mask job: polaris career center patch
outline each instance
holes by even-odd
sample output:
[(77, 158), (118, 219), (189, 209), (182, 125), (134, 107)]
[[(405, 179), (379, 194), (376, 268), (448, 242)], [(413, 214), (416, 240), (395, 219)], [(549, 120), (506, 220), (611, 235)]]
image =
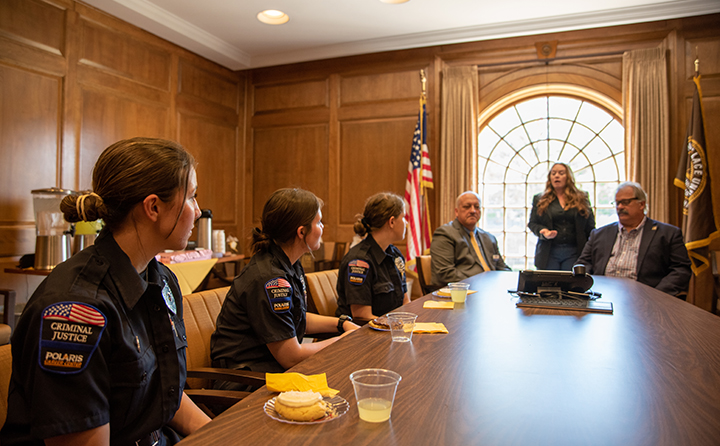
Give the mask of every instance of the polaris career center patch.
[(349, 262), (348, 267), (348, 280), (351, 284), (358, 285), (362, 285), (366, 279), (367, 275), (370, 266), (365, 260), (356, 259)]
[(42, 314), (40, 346), (38, 359), (40, 367), (44, 370), (55, 373), (68, 374), (77, 373), (84, 370), (97, 347), (106, 324), (106, 316), (96, 308), (87, 304), (76, 302), (59, 302), (46, 307)]
[(292, 296), (292, 285), (285, 279), (279, 277), (266, 282), (265, 287), (266, 293), (273, 312), (278, 313), (290, 312)]

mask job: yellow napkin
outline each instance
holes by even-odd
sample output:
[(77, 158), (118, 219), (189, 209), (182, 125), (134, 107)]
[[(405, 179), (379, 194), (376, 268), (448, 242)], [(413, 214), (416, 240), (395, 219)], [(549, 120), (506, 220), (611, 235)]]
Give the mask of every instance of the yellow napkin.
[(200, 285), (217, 261), (217, 257), (212, 259), (195, 261), (191, 261), (180, 263), (169, 264), (165, 265), (176, 275), (183, 296), (191, 293)]
[[(446, 287), (438, 290), (437, 289), (437, 293), (439, 296), (443, 296), (450, 297), (451, 295), (450, 288)], [(475, 290), (468, 290), (467, 294), (472, 294), (478, 292)]]
[(453, 309), (454, 307), (454, 302), (450, 301), (435, 301), (429, 300), (424, 302), (423, 307), (423, 308), (430, 309)]
[(282, 392), (294, 390), (297, 391), (306, 391), (311, 390), (325, 396), (332, 397), (340, 391), (329, 388), (325, 373), (312, 375), (305, 375), (300, 373), (290, 372), (286, 373), (266, 373), (266, 386), (269, 391), (274, 392)]
[(449, 333), (443, 323), (425, 322), (417, 323), (416, 321), (413, 333), (445, 333), (445, 334)]

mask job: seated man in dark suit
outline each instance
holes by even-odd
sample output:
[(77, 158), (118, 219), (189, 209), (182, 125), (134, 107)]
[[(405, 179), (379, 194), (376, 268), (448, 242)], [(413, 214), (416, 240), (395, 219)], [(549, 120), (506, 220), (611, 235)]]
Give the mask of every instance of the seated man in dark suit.
[(618, 186), (615, 196), (615, 204), (619, 222), (607, 225), (592, 231), (589, 239), (576, 263), (585, 265), (589, 274), (625, 277), (633, 279), (667, 293), (684, 299), (691, 275), (691, 265), (680, 228), (652, 220), (645, 215), (647, 195), (638, 183), (624, 182)]
[(455, 212), (456, 220), (441, 226), (434, 232), (430, 250), (431, 258), (432, 283), (436, 286), (444, 286), (448, 283), (455, 282), (488, 270), (510, 270), (499, 253), (496, 237), (476, 227), (480, 217), (480, 197), (474, 192), (468, 191), (463, 193), (457, 198)]

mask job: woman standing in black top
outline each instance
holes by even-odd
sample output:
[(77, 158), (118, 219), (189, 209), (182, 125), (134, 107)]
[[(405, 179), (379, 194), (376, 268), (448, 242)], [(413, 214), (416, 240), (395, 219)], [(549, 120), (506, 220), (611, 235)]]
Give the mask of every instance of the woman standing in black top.
[(587, 193), (578, 189), (575, 184), (573, 173), (568, 165), (558, 162), (553, 165), (548, 175), (545, 191), (534, 196), (530, 221), (528, 226), (538, 238), (535, 254), (535, 266), (540, 270), (571, 270), (589, 237), (590, 233), (595, 227), (595, 221)]

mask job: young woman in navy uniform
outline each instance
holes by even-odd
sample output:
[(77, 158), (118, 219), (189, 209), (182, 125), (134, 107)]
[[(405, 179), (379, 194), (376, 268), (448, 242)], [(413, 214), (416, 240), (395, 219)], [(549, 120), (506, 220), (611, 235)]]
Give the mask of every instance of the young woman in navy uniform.
[[(252, 235), (252, 257), (249, 263), (234, 280), (218, 316), (216, 329), (211, 338), (211, 352), (214, 366), (265, 372), (282, 372), (339, 339), (335, 337), (319, 342), (302, 344), (305, 333), (324, 333), (337, 331), (343, 335), (359, 327), (348, 317), (329, 317), (306, 312), (307, 304), (307, 289), (304, 272), (299, 260), (303, 254), (319, 249), (323, 229), (321, 207), (323, 202), (311, 192), (300, 189), (280, 189), (272, 194), (264, 206), (261, 223), (262, 229), (255, 228)], [(241, 388), (236, 383), (221, 382), (215, 388), (234, 389)]]
[(200, 211), (195, 200), (197, 185), (194, 158), (178, 144), (160, 139), (135, 138), (114, 143), (100, 155), (93, 172), (93, 192), (65, 197), (60, 208), (69, 222), (102, 220), (105, 225), (94, 244), (56, 267), (29, 299), (12, 338), (13, 369), (9, 391), (7, 420), (0, 434), (1, 445), (172, 445), (210, 420), (183, 392), (186, 375), (186, 342), (180, 290), (174, 275), (154, 257), (165, 249), (184, 249)]
[(363, 214), (358, 216), (358, 220), (354, 226), (354, 231), (360, 236), (367, 234), (364, 240), (350, 249), (341, 262), (337, 284), (338, 298), (338, 307), (336, 314), (349, 314), (354, 318), (370, 320), (393, 310), (410, 301), (407, 291), (404, 256), (391, 242), (404, 240), (406, 226), (404, 200), (393, 193), (379, 193), (369, 198), (366, 202)]

